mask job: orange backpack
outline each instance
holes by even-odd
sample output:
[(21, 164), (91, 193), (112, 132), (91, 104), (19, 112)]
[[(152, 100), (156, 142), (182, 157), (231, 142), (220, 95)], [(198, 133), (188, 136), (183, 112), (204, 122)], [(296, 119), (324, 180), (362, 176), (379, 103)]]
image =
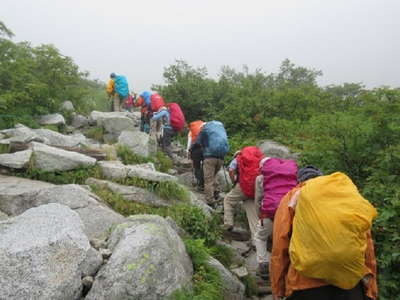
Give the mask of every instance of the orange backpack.
[(192, 145), (196, 140), (196, 139), (200, 132), (203, 124), (204, 124), (204, 122), (200, 120), (196, 120), (198, 121), (194, 121), (189, 124), (189, 128), (191, 135)]

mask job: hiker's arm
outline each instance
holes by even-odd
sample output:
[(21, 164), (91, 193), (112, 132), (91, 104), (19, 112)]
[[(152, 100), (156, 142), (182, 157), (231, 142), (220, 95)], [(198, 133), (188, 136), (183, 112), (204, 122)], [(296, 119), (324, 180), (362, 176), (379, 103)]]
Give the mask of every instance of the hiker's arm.
[(255, 188), (255, 197), (254, 199), (257, 212), (257, 214), (260, 210), (264, 194), (263, 187), (263, 181), (264, 177), (261, 175), (260, 175), (256, 177)]
[(168, 115), (168, 114), (167, 110), (161, 110), (160, 112), (153, 114), (152, 120), (155, 121), (156, 121), (160, 119), (165, 116), (166, 118)]
[(235, 184), (236, 180), (235, 175), (235, 170), (229, 169), (229, 176), (231, 180), (232, 184)]
[(106, 91), (108, 95), (112, 95), (114, 92), (114, 80), (109, 80), (107, 86)]
[(377, 297), (377, 267), (373, 241), (371, 231), (369, 231), (367, 235), (367, 247), (365, 257), (365, 262), (366, 266), (369, 270), (371, 273), (366, 276), (368, 282), (365, 284), (366, 290), (366, 295), (372, 299), (376, 299)]
[(277, 297), (285, 297), (285, 281), (289, 266), (290, 263), (288, 250), (290, 241), (290, 235), (294, 213), (292, 209), (288, 207), (289, 198), (294, 194), (290, 191), (282, 200), (280, 205), (277, 210), (274, 218), (273, 233), (273, 246), (271, 255), (270, 276), (273, 295)]

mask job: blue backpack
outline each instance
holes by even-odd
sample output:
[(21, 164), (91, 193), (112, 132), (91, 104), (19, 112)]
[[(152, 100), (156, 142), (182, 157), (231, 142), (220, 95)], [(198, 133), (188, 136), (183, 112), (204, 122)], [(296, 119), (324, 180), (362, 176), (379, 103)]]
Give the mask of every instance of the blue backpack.
[(115, 84), (115, 89), (122, 99), (124, 99), (128, 97), (129, 93), (128, 83), (126, 77), (121, 75), (117, 75), (114, 80)]
[(229, 151), (229, 147), (227, 135), (224, 127), (222, 123), (218, 121), (210, 121), (205, 124), (202, 129), (202, 135), (205, 135), (206, 137), (203, 144), (203, 153), (204, 157), (214, 157), (223, 159), (228, 152)]

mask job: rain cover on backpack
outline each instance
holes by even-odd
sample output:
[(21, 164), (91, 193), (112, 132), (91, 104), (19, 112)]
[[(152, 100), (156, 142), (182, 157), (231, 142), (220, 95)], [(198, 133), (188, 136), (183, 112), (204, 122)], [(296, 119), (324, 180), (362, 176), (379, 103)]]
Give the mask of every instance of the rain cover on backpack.
[(330, 175), (317, 177), (307, 181), (300, 191), (300, 195), (296, 206), (289, 252), (291, 264), (301, 274), (307, 277), (322, 279), (328, 283), (343, 289), (351, 289), (359, 282), (368, 271), (365, 265), (365, 254), (367, 246), (367, 234), (372, 225), (372, 221), (377, 215), (375, 208), (359, 194), (358, 190), (349, 177), (342, 173), (337, 172)]
[(261, 210), (261, 218), (273, 218), (283, 196), (297, 185), (297, 165), (295, 161), (276, 158), (270, 158), (263, 164), (261, 172), (263, 176), (263, 185), (264, 195)]
[(237, 158), (238, 165), (239, 169), (239, 181), (240, 187), (245, 196), (249, 198), (254, 198), (255, 194), (255, 181), (257, 176), (260, 175), (259, 164), (261, 160), (264, 156), (263, 152), (257, 147), (253, 146), (249, 146), (243, 148)]
[(115, 84), (115, 89), (122, 99), (125, 99), (129, 94), (129, 89), (127, 80), (125, 76), (121, 75), (117, 75), (114, 80)]
[(182, 131), (186, 123), (184, 115), (180, 107), (177, 103), (170, 103), (168, 104), (170, 115), (170, 124), (172, 128), (176, 131)]
[(203, 152), (205, 157), (209, 157), (209, 156), (223, 159), (229, 150), (228, 138), (224, 127), (222, 123), (218, 121), (210, 121), (203, 126), (202, 130), (206, 137), (206, 141), (203, 145)]

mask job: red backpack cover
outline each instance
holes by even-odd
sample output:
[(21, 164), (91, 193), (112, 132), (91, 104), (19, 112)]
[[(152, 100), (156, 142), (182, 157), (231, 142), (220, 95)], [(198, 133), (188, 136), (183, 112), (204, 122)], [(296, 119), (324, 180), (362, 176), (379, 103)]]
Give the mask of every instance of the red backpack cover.
[(263, 176), (263, 190), (264, 195), (261, 208), (261, 218), (273, 218), (283, 196), (297, 185), (297, 172), (298, 168), (296, 162), (292, 160), (288, 160), (277, 158), (270, 158), (263, 164), (261, 172)]
[(151, 111), (155, 113), (159, 111), (161, 107), (164, 107), (165, 105), (164, 99), (158, 94), (156, 93), (154, 94), (152, 94), (150, 98), (150, 105)]
[(180, 107), (177, 103), (169, 103), (168, 106), (170, 114), (170, 124), (172, 128), (176, 131), (182, 131), (184, 128), (186, 121), (185, 122), (185, 117)]
[(255, 181), (257, 176), (260, 175), (259, 163), (264, 156), (263, 152), (257, 147), (253, 146), (249, 146), (243, 148), (237, 158), (238, 165), (239, 169), (239, 182), (242, 192), (249, 198), (254, 198), (255, 192)]

